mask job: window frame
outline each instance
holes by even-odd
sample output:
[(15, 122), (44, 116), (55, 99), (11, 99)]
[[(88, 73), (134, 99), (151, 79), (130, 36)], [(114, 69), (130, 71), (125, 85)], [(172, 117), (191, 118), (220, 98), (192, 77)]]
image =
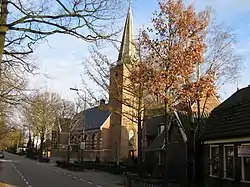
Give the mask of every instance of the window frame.
[[(245, 172), (244, 157), (243, 156), (239, 157), (241, 158), (241, 182), (246, 183), (250, 183), (250, 180), (245, 180)], [(250, 143), (244, 143), (239, 146), (250, 146)]]
[[(211, 163), (212, 157), (212, 148), (213, 148), (215, 147), (219, 149), (219, 145), (209, 145), (209, 158), (210, 162), (209, 163), (209, 176), (217, 178), (219, 178), (219, 174), (218, 176), (213, 174), (212, 171), (212, 161)], [(220, 155), (219, 157), (219, 168), (220, 166)], [(219, 151), (219, 156), (220, 154), (220, 149)]]
[[(223, 170), (224, 170), (223, 174), (223, 178), (229, 180), (234, 180), (235, 174), (235, 157), (234, 144), (224, 144), (223, 147)], [(233, 147), (233, 151), (234, 155), (233, 156), (233, 173), (234, 177), (232, 178), (226, 176), (227, 173), (225, 172), (227, 172), (226, 167), (227, 169), (226, 164), (226, 147)]]

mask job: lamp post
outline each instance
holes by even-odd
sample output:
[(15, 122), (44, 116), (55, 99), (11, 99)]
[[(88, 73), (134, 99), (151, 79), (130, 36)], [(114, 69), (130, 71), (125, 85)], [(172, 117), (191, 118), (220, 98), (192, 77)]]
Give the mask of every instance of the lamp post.
[[(84, 105), (83, 118), (83, 126), (82, 137), (82, 141), (80, 145), (81, 151), (81, 164), (83, 161), (83, 149), (85, 149), (81, 147), (82, 142), (84, 141), (85, 125), (86, 124), (85, 121), (86, 121), (85, 118), (86, 102), (86, 97), (87, 95), (85, 90), (76, 88), (70, 88), (70, 90), (75, 91), (76, 91), (78, 96), (84, 101)], [(84, 99), (79, 93), (79, 91), (83, 92), (84, 94)]]

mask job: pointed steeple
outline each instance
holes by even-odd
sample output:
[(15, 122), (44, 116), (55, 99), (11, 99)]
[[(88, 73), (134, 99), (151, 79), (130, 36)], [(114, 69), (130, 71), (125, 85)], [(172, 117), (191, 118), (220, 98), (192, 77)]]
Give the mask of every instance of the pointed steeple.
[(134, 41), (134, 37), (133, 22), (131, 6), (130, 5), (128, 12), (124, 28), (122, 40), (119, 53), (118, 59), (118, 63), (126, 63), (127, 60), (132, 57), (136, 55), (136, 50)]

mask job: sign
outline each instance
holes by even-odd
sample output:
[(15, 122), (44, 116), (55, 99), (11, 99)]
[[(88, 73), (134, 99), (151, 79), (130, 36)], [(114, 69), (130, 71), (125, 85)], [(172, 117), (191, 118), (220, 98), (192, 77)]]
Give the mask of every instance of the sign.
[(81, 142), (80, 145), (80, 149), (83, 149), (81, 150), (85, 149), (85, 142)]
[(250, 157), (250, 146), (239, 146), (238, 149), (238, 157)]

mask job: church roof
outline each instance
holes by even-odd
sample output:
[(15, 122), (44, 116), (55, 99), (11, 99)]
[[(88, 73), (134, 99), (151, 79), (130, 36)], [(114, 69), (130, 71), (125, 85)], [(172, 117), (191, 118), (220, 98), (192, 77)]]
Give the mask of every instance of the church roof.
[(92, 130), (96, 130), (100, 128), (109, 116), (110, 116), (111, 112), (107, 111), (108, 110), (101, 109), (98, 107), (93, 107), (95, 108), (90, 108), (77, 114), (78, 117), (79, 115), (82, 119), (83, 120), (78, 123), (82, 123), (83, 126), (84, 124), (84, 117), (86, 118), (85, 125), (85, 131)]
[(128, 11), (128, 12), (125, 24), (123, 33), (122, 40), (118, 57), (118, 63), (123, 63), (125, 62), (127, 58), (135, 56), (136, 52), (136, 49), (134, 40), (134, 36), (133, 23), (132, 13), (131, 6)]

